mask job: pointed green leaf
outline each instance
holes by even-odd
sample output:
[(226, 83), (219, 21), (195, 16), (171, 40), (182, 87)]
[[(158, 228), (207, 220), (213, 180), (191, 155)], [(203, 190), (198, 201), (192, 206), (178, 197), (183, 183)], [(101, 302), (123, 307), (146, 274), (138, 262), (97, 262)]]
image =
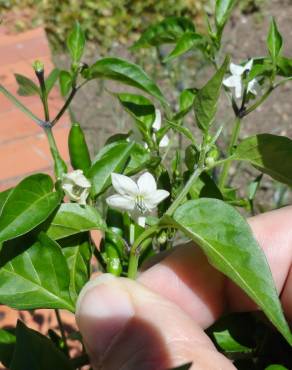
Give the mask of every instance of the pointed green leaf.
[(14, 354), (11, 365), (8, 367), (12, 370), (73, 370), (69, 360), (53, 343), (53, 342), (43, 335), (38, 332), (26, 327), (24, 323), (18, 320), (16, 331), (16, 345)]
[(175, 42), (187, 32), (195, 32), (195, 27), (193, 23), (190, 19), (182, 17), (169, 17), (164, 20), (158, 23), (152, 25), (145, 30), (137, 42), (135, 42), (131, 49), (136, 49), (148, 47), (153, 46), (158, 46), (162, 44)]
[(218, 199), (206, 199), (188, 201), (176, 210), (173, 217), (177, 227), (184, 233), (196, 242), (203, 250), (212, 265), (232, 280), (248, 294), (253, 300), (265, 313), (271, 321), (292, 346), (292, 336), (288, 324), (286, 323), (273, 279), (267, 260), (263, 252), (254, 238), (251, 230), (245, 219), (231, 206)]
[(56, 83), (59, 77), (60, 71), (58, 68), (54, 68), (46, 79), (45, 82), (46, 89), (46, 93), (48, 96), (50, 92)]
[(77, 22), (76, 21), (74, 28), (70, 34), (69, 35), (67, 41), (67, 46), (69, 50), (71, 58), (73, 63), (78, 63), (80, 60), (83, 54), (86, 40), (85, 39), (85, 35), (79, 23)]
[(121, 104), (125, 109), (134, 119), (139, 121), (143, 125), (143, 129), (150, 130), (151, 126), (155, 119), (155, 108), (151, 101), (143, 96), (135, 94), (125, 93), (119, 93), (115, 95)]
[(60, 207), (52, 220), (50, 225), (47, 231), (47, 235), (52, 239), (56, 240), (72, 235), (91, 230), (104, 230), (106, 226), (103, 220), (98, 212), (95, 208), (88, 205), (82, 206), (78, 204), (74, 203), (63, 203)]
[(235, 0), (216, 0), (215, 15), (216, 25), (219, 31), (221, 31), (224, 27), (229, 18), (234, 7), (237, 1)]
[(95, 196), (103, 192), (111, 183), (111, 173), (114, 172), (121, 173), (124, 169), (126, 164), (130, 157), (131, 151), (133, 147), (134, 143), (124, 142), (118, 142), (110, 144), (102, 149), (101, 153), (97, 155), (92, 166), (87, 173), (87, 177), (91, 180), (92, 184), (92, 194)]
[(268, 134), (259, 134), (245, 139), (239, 144), (234, 154), (234, 159), (246, 161), (250, 163), (264, 173), (269, 175), (276, 180), (289, 185), (292, 185), (292, 140), (286, 137)]
[(283, 41), (282, 37), (278, 29), (276, 22), (274, 18), (273, 17), (270, 24), (269, 35), (268, 33), (267, 44), (269, 52), (274, 64), (276, 64), (277, 58), (279, 55), (282, 48), (283, 42)]
[(168, 62), (184, 54), (192, 49), (192, 48), (200, 46), (204, 43), (204, 39), (203, 38), (200, 34), (193, 32), (187, 32), (178, 40), (175, 47), (170, 53), (164, 60), (164, 62)]
[[(24, 242), (14, 241), (4, 243), (1, 253), (1, 261), (7, 262), (0, 269), (0, 303), (16, 309), (59, 308), (67, 309), (73, 312), (74, 308), (69, 292), (69, 286), (70, 280), (68, 267), (59, 245), (43, 233), (40, 234), (39, 240), (26, 249)], [(15, 254), (11, 255), (12, 251)]]
[(141, 67), (135, 64), (119, 58), (105, 58), (99, 60), (84, 72), (84, 77), (87, 79), (93, 79), (98, 78), (111, 80), (115, 80), (127, 85), (132, 86), (144, 91), (158, 99), (161, 103), (166, 104), (167, 103), (162, 93), (158, 87), (152, 79), (145, 73)]
[(40, 94), (40, 90), (38, 86), (32, 80), (27, 77), (23, 75), (15, 73), (15, 77), (19, 87), (18, 92), (19, 95), (24, 96), (29, 96), (38, 95)]
[(69, 289), (72, 300), (76, 302), (78, 296), (82, 288), (86, 284), (90, 277), (90, 264), (92, 253), (92, 248), (89, 241), (89, 237), (88, 233), (82, 233), (69, 238), (64, 239), (59, 242), (62, 248), (62, 251), (66, 259), (67, 263), (70, 273), (70, 285)]
[(217, 109), (217, 106), (220, 95), (223, 79), (227, 68), (229, 64), (229, 59), (230, 58), (226, 57), (224, 62), (212, 78), (208, 81), (206, 85), (201, 88), (196, 95), (194, 102), (194, 106), (197, 122), (200, 129), (204, 131), (208, 131), (214, 120)]
[(61, 93), (64, 98), (69, 92), (72, 85), (72, 77), (70, 73), (68, 71), (62, 70), (59, 74), (59, 80)]
[(0, 242), (11, 239), (24, 234), (31, 230), (47, 219), (50, 214), (57, 208), (61, 200), (61, 195), (57, 192), (53, 192), (53, 181), (48, 175), (42, 174), (35, 174), (24, 179), (15, 187), (5, 203), (0, 218)]

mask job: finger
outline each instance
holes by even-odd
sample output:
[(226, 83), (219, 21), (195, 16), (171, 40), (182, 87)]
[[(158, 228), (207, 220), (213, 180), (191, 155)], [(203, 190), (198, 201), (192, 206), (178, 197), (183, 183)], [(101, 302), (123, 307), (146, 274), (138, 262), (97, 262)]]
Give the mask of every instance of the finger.
[(77, 307), (77, 322), (84, 340), (86, 347), (91, 358), (94, 369), (119, 370), (163, 370), (189, 362), (193, 362), (192, 369), (200, 370), (235, 369), (229, 360), (217, 352), (211, 341), (200, 327), (174, 303), (160, 296), (138, 283), (124, 278), (116, 278), (108, 274), (104, 274), (85, 286), (80, 295)]
[[(189, 314), (199, 325), (205, 328), (209, 326), (224, 313), (227, 307), (234, 311), (246, 311), (256, 309), (255, 305), (239, 288), (210, 265), (201, 250), (192, 244), (177, 249), (162, 261), (139, 276), (139, 281), (149, 288), (173, 301)], [(288, 207), (251, 218), (249, 222), (258, 241), (265, 253), (270, 266), (278, 290), (281, 294), (283, 306), (288, 318), (292, 319), (292, 297), (291, 290), (292, 278), (288, 277), (292, 262), (292, 230), (291, 226), (292, 216), (292, 207)]]

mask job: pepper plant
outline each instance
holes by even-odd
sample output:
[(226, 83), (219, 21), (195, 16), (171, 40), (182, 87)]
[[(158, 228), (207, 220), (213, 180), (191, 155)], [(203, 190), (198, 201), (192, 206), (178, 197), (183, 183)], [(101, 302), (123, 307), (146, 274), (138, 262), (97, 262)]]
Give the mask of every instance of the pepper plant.
[[(168, 101), (158, 85), (137, 65), (129, 61), (114, 57), (101, 58), (90, 66), (82, 62), (86, 40), (80, 24), (76, 23), (66, 42), (72, 61), (69, 70), (54, 70), (46, 77), (44, 66), (39, 60), (34, 63), (36, 82), (20, 74), (15, 75), (19, 88), (19, 96), (39, 95), (45, 116), (38, 117), (4, 87), (0, 85), (0, 91), (39, 126), (47, 136), (54, 164), (55, 177), (40, 173), (26, 177), (12, 189), (8, 189), (0, 194), (0, 303), (19, 310), (52, 309), (56, 311), (61, 337), (51, 330), (48, 338), (19, 323), (14, 331), (0, 330), (0, 360), (12, 370), (35, 369), (76, 369), (88, 363), (88, 358), (84, 352), (79, 357), (71, 358), (67, 343), (68, 337), (64, 330), (59, 310), (63, 309), (74, 313), (79, 292), (91, 277), (93, 259), (98, 261), (99, 270), (135, 279), (140, 265), (151, 256), (174, 247), (179, 240), (194, 241), (194, 248), (202, 248), (211, 264), (233, 281), (253, 300), (271, 322), (273, 333), (278, 332), (292, 346), (292, 336), (284, 315), (267, 261), (238, 207), (245, 207), (249, 212), (261, 177), (252, 183), (246, 198), (239, 198), (229, 182), (230, 167), (234, 161), (243, 161), (283, 184), (292, 185), (292, 141), (287, 137), (265, 134), (260, 134), (239, 140), (240, 130), (246, 116), (255, 111), (280, 86), (292, 79), (292, 59), (283, 55), (282, 48), (283, 41), (275, 20), (271, 20), (267, 41), (267, 54), (236, 63), (222, 49), (222, 34), (235, 4), (235, 0), (216, 0), (215, 20), (209, 19), (206, 34), (199, 33), (191, 20), (183, 17), (172, 17), (150, 26), (132, 47), (133, 51), (147, 47), (159, 47), (164, 44), (174, 45), (164, 61), (168, 63), (186, 53), (199, 49), (214, 72), (203, 86), (193, 86), (191, 80), (188, 88), (182, 91), (175, 109)], [(53, 131), (78, 91), (93, 79), (113, 80), (126, 87), (124, 92), (110, 92), (130, 116), (134, 129), (127, 133), (117, 133), (108, 139), (95, 157), (91, 158), (81, 126), (73, 121), (68, 139), (71, 167), (62, 158), (56, 145)], [(210, 329), (210, 334), (216, 345), (235, 362), (239, 355), (243, 360), (256, 358), (259, 343), (249, 349), (233, 337), (228, 326), (226, 330)], [(234, 123), (227, 150), (223, 152), (218, 148), (217, 140), (227, 127), (215, 125), (218, 100), (225, 93), (234, 114)], [(55, 117), (51, 117), (48, 96), (58, 81), (65, 103)], [(102, 236), (100, 245), (95, 245), (91, 235), (91, 230), (99, 230)], [(185, 148), (176, 149), (174, 138), (177, 133), (184, 138)], [(193, 121), (193, 126), (186, 123), (186, 116)], [(257, 327), (265, 326), (264, 321), (256, 322)]]

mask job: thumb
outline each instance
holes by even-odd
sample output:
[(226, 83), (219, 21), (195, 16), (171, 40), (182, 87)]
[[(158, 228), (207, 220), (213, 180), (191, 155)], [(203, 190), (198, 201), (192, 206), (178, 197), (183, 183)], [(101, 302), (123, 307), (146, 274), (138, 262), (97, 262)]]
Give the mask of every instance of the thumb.
[(211, 341), (200, 327), (174, 303), (153, 292), (136, 282), (125, 278), (116, 278), (109, 274), (103, 274), (88, 283), (83, 289), (79, 297), (77, 307), (77, 321), (94, 369), (115, 370), (163, 370), (193, 361), (192, 369), (212, 370), (221, 369), (228, 370), (235, 369), (227, 359), (217, 352)]

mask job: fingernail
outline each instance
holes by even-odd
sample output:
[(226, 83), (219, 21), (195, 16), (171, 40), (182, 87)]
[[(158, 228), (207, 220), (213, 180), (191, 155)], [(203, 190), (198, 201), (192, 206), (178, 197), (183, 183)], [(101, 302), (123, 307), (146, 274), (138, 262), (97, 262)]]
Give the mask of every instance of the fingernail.
[(116, 338), (123, 329), (129, 320), (134, 314), (133, 306), (129, 294), (122, 286), (119, 282), (119, 279), (109, 274), (103, 274), (86, 284), (79, 296), (77, 304), (77, 322), (84, 340), (87, 349), (92, 356), (100, 361)]

